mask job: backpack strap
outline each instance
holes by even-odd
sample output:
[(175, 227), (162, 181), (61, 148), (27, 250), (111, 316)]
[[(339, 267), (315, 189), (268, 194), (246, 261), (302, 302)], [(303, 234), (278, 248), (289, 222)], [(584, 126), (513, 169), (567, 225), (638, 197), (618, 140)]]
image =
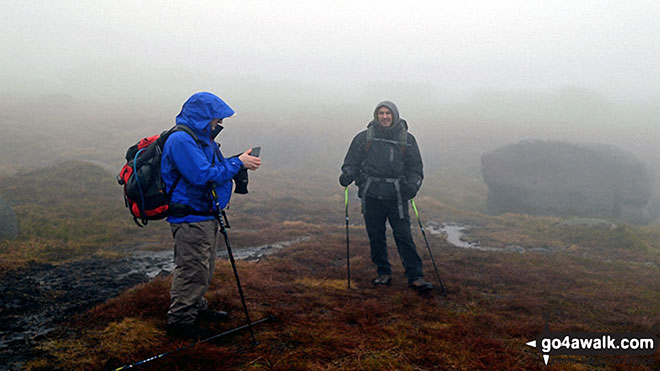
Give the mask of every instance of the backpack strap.
[(401, 125), (401, 129), (399, 131), (399, 140), (393, 140), (378, 138), (374, 135), (376, 130), (374, 126), (369, 126), (367, 130), (367, 135), (364, 148), (364, 153), (366, 157), (369, 151), (371, 146), (374, 141), (390, 143), (399, 146), (401, 152), (405, 157), (407, 150), (408, 145), (407, 140), (408, 138), (407, 133), (408, 135), (407, 125)]
[(399, 133), (399, 144), (401, 152), (405, 158), (408, 147), (407, 138), (408, 140), (408, 132), (407, 125), (402, 125), (401, 129)]
[(214, 215), (213, 211), (210, 210), (206, 211), (200, 211), (196, 210), (190, 206), (185, 204), (181, 204), (171, 203), (168, 209), (169, 215), (175, 217), (184, 217), (189, 215), (210, 216)]
[(177, 131), (181, 131), (185, 132), (191, 136), (197, 144), (198, 146), (202, 146), (206, 143), (202, 143), (192, 129), (185, 125), (177, 124), (174, 128), (170, 130), (170, 134)]
[[(192, 137), (198, 146), (202, 147), (203, 143), (199, 139), (192, 129), (185, 125), (178, 124), (165, 133), (166, 137), (165, 142), (171, 134), (177, 131), (181, 131), (186, 133)], [(168, 200), (170, 199), (176, 187), (181, 179), (181, 175), (177, 173), (177, 176), (171, 188), (167, 193)], [(162, 144), (164, 148), (164, 141)], [(214, 159), (215, 161), (215, 156)]]
[(367, 134), (364, 150), (365, 158), (368, 153), (373, 141), (375, 138), (375, 127), (371, 125), (370, 125), (367, 130)]
[(360, 195), (362, 206), (362, 213), (364, 214), (366, 209), (365, 209), (367, 194), (369, 188), (372, 183), (376, 182), (389, 183), (394, 185), (397, 197), (397, 205), (398, 209), (399, 219), (404, 219), (403, 197), (402, 197), (400, 184), (401, 178), (381, 178), (369, 176), (368, 175), (365, 185), (363, 186), (361, 196)]
[[(189, 215), (197, 215), (206, 216), (215, 215), (210, 211), (200, 211), (196, 210), (189, 205), (170, 203), (168, 209), (171, 216), (178, 217), (183, 217)], [(169, 134), (170, 134), (176, 131), (183, 131), (190, 135), (200, 147), (207, 144), (201, 142), (192, 130), (188, 127), (184, 125), (176, 125)], [(176, 187), (182, 178), (181, 174), (179, 173), (167, 195), (169, 201)], [(214, 148), (213, 153), (214, 153), (211, 166), (215, 166), (216, 158), (220, 161), (218, 149)], [(219, 133), (220, 129), (215, 134)]]

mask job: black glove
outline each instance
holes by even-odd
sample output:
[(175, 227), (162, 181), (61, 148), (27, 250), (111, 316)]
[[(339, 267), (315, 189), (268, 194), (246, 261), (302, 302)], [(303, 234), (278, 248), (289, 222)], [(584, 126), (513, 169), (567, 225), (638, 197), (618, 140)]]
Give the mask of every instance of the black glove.
[(247, 185), (248, 187), (248, 177), (247, 168), (242, 168), (233, 178), (235, 185), (234, 193), (241, 194), (247, 194), (248, 192)]
[(413, 184), (408, 183), (408, 182), (404, 180), (402, 181), (401, 182), (401, 195), (405, 200), (409, 200), (414, 198), (418, 192), (418, 188)]
[(341, 186), (346, 187), (352, 183), (354, 179), (353, 176), (352, 176), (345, 172), (344, 172), (340, 175), (339, 180), (339, 182)]

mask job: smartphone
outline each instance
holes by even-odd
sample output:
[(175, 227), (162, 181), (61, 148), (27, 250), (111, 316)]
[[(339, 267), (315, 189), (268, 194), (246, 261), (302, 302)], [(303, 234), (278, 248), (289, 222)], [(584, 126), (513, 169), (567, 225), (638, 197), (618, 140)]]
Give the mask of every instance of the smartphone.
[(214, 141), (215, 139), (219, 133), (223, 130), (223, 126), (219, 125), (216, 125), (215, 129), (211, 132), (211, 137)]
[(261, 148), (260, 146), (256, 147), (253, 147), (250, 154), (251, 156), (258, 157), (260, 156), (260, 152)]

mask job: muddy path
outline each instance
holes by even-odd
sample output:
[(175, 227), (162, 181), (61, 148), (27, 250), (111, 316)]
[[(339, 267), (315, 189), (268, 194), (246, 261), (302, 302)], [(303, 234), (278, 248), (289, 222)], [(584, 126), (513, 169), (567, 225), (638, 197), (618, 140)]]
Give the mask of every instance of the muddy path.
[[(138, 284), (148, 281), (157, 275), (168, 275), (174, 268), (172, 250), (150, 251), (136, 249), (123, 259), (107, 259), (93, 258), (56, 265), (50, 264), (32, 264), (25, 268), (10, 272), (0, 277), (0, 369), (18, 370), (30, 359), (39, 354), (35, 348), (40, 342), (58, 334), (66, 334), (67, 330), (62, 325), (74, 315), (82, 313)], [(254, 260), (295, 243), (309, 239), (304, 237), (291, 241), (286, 241), (260, 246), (237, 249), (234, 253), (236, 259)], [(221, 248), (218, 252), (218, 259), (227, 259), (227, 251)]]
[(26, 268), (11, 272), (1, 277), (0, 288), (0, 363), (9, 369), (17, 369), (34, 354), (33, 347), (54, 331), (58, 330), (58, 325), (76, 314), (84, 312), (93, 306), (117, 295), (131, 287), (148, 280), (147, 274), (134, 272), (134, 265), (127, 259), (115, 260), (89, 259), (60, 265), (42, 264), (33, 264)]

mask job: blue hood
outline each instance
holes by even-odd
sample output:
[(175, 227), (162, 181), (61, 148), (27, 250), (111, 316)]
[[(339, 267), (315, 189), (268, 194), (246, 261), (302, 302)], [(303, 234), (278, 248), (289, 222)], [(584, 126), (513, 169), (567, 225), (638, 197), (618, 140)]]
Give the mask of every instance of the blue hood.
[[(161, 160), (161, 171), (162, 179), (171, 195), (171, 203), (186, 205), (199, 212), (206, 212), (215, 208), (209, 192), (211, 184), (215, 184), (220, 203), (220, 208), (224, 208), (230, 199), (232, 188), (232, 179), (242, 167), (243, 163), (236, 157), (224, 158), (217, 145), (210, 136), (210, 127), (209, 122), (214, 119), (223, 119), (234, 114), (234, 110), (229, 107), (225, 102), (213, 94), (204, 92), (194, 94), (184, 104), (180, 113), (176, 118), (176, 123), (189, 127), (197, 135), (199, 142), (195, 141), (193, 137), (182, 131), (176, 131), (168, 137), (163, 147), (163, 152)], [(191, 214), (183, 217), (168, 216), (168, 221), (172, 223), (195, 222), (213, 219), (213, 216)], [(176, 179), (180, 179), (175, 188)]]
[(234, 110), (230, 107), (221, 99), (212, 93), (206, 92), (201, 92), (193, 95), (185, 102), (179, 114), (176, 118), (176, 124), (182, 124), (188, 126), (201, 136), (209, 133), (209, 122), (214, 119), (223, 119), (234, 115)]

